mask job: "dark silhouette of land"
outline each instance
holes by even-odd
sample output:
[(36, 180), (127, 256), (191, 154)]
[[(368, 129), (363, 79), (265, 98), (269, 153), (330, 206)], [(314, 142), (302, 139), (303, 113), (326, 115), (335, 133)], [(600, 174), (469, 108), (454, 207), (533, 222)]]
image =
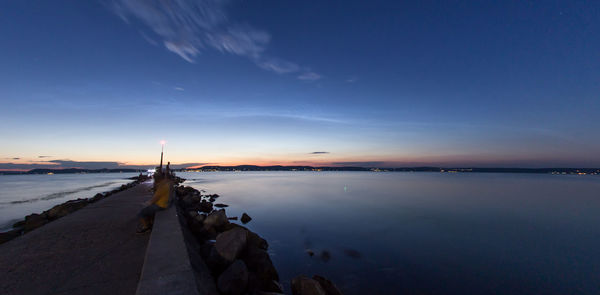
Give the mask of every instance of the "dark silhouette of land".
[[(495, 168), (459, 167), (432, 167), (428, 166), (418, 167), (408, 167), (392, 168), (374, 167), (322, 166), (286, 166), (278, 165), (268, 166), (246, 165), (239, 165), (235, 166), (204, 166), (197, 168), (187, 168), (172, 170), (175, 171), (272, 171), (363, 171), (386, 172), (424, 172), (477, 173), (526, 173), (549, 174), (600, 174), (600, 168), (507, 168), (501, 167)], [(91, 169), (69, 168), (67, 169), (34, 169), (27, 171), (0, 171), (0, 175), (31, 174), (47, 174), (51, 173), (56, 174), (93, 173), (134, 173), (145, 172), (145, 170), (133, 169)]]
[(327, 166), (323, 167), (303, 166), (283, 166), (279, 165), (269, 166), (242, 165), (236, 166), (205, 166), (193, 169), (180, 169), (177, 171), (365, 171), (388, 172), (451, 172), (501, 173), (529, 173), (582, 174), (600, 174), (600, 168), (486, 168), (426, 167), (412, 167), (390, 168), (366, 167), (343, 167)]

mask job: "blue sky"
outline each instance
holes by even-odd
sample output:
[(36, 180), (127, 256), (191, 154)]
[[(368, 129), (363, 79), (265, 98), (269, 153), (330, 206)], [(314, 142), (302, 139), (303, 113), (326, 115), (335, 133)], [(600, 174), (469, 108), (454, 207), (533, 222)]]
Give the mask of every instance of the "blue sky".
[(162, 1), (118, 0), (110, 1), (5, 1), (0, 4), (0, 94), (3, 144), (0, 169), (24, 169), (38, 165), (76, 166), (78, 162), (108, 162), (118, 165), (154, 164), (161, 139), (167, 140), (167, 156), (173, 163), (354, 165), (362, 163), (392, 166), (432, 165), (538, 167), (599, 166), (600, 73), (600, 4), (592, 1), (414, 1)]

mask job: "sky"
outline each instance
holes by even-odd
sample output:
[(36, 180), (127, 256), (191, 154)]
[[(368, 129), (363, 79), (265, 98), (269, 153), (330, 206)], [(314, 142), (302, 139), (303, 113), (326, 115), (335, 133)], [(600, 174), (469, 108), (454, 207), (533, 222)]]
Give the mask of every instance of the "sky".
[(0, 1), (0, 139), (0, 170), (23, 170), (41, 167), (110, 168), (158, 164), (162, 140), (166, 140), (165, 159), (184, 166), (238, 164), (394, 167), (421, 166), (520, 167), (600, 167), (600, 1), (378, 1), (182, 0), (30, 1)]

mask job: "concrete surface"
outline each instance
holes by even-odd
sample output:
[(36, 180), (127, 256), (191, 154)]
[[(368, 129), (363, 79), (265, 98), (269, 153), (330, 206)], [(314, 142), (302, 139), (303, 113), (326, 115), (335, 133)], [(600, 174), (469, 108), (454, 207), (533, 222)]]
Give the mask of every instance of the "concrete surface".
[(142, 273), (136, 294), (140, 295), (177, 294), (199, 294), (197, 289), (195, 276), (190, 262), (176, 210), (174, 205), (169, 208), (156, 214), (154, 224), (148, 246)]
[(143, 207), (142, 203), (150, 199), (152, 195), (150, 191), (151, 182), (147, 182), (127, 190), (117, 193), (43, 226), (27, 234), (0, 245), (0, 293), (5, 295), (20, 294), (135, 294), (143, 265), (150, 234), (139, 235), (135, 234), (138, 212)]

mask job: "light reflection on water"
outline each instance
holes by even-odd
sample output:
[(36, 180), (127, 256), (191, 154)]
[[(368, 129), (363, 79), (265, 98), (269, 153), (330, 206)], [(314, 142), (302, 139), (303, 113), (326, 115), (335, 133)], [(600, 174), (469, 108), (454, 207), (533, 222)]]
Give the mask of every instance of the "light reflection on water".
[[(268, 240), (272, 258), (288, 291), (291, 276), (321, 274), (334, 280), (346, 294), (487, 294), (491, 293), (502, 294), (520, 293), (533, 294), (600, 293), (600, 213), (600, 178), (593, 176), (572, 176), (508, 174), (377, 173), (365, 172), (212, 172), (208, 173), (178, 173), (189, 180), (186, 185), (222, 195), (218, 202), (229, 204), (228, 216), (239, 216), (246, 211), (253, 219), (247, 226)], [(325, 263), (318, 255), (326, 249), (332, 258)], [(307, 247), (316, 252), (313, 258), (306, 254)]]

